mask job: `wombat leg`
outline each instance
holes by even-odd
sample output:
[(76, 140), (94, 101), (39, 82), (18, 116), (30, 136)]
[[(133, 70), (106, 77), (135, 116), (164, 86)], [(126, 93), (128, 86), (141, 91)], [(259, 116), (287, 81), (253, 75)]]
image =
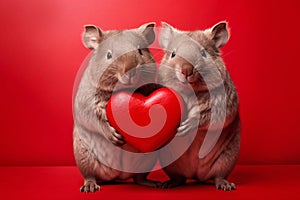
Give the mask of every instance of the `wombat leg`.
[(217, 189), (227, 191), (235, 190), (236, 188), (235, 184), (229, 182), (225, 179), (231, 172), (236, 162), (239, 153), (240, 143), (240, 138), (239, 129), (236, 129), (237, 133), (236, 134), (230, 143), (227, 147), (221, 154), (220, 156), (215, 162), (211, 169), (214, 174), (215, 184)]
[(146, 178), (148, 174), (149, 173), (141, 173), (143, 174), (138, 174), (133, 177), (135, 183), (139, 184), (140, 185), (156, 188), (161, 188), (162, 183), (158, 181), (156, 181), (150, 180)]
[(83, 176), (84, 178), (84, 184), (80, 189), (81, 192), (94, 192), (98, 190), (100, 190), (100, 186), (96, 184), (96, 180), (94, 176), (92, 175), (94, 174), (93, 167), (97, 162), (94, 158), (90, 150), (88, 150), (79, 136), (78, 128), (74, 128), (73, 136), (74, 144), (73, 143), (74, 149), (74, 154), (77, 165), (79, 170)]
[(84, 192), (88, 193), (89, 192), (93, 192), (100, 191), (101, 189), (99, 185), (97, 185), (95, 178), (85, 178), (84, 183), (84, 185), (80, 188), (80, 192)]

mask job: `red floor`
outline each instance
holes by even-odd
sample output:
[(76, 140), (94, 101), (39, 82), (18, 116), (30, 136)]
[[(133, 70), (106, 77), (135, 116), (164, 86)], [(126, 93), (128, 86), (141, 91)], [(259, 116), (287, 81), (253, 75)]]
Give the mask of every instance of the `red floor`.
[[(270, 199), (300, 199), (300, 165), (276, 165), (252, 166), (238, 165), (228, 179), (237, 184), (237, 190), (229, 192), (217, 191), (213, 185), (202, 185), (192, 182), (186, 185), (172, 189), (155, 189), (136, 185), (130, 182), (126, 183), (102, 186), (102, 191), (92, 194), (79, 193), (79, 188), (83, 182), (81, 176), (76, 167), (0, 167), (0, 199), (10, 200), (11, 199), (50, 199), (57, 200), (61, 199), (65, 200), (88, 199), (137, 199), (141, 200), (152, 199), (158, 200), (175, 199), (203, 199)], [(162, 171), (152, 173), (150, 178), (161, 180), (166, 178)]]

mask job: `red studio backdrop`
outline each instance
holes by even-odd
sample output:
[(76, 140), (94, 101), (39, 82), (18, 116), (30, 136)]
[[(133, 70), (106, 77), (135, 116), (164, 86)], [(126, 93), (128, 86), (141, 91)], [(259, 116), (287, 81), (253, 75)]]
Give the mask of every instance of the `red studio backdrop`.
[[(154, 0), (143, 2), (136, 0), (129, 1), (115, 0), (91, 0), (83, 1), (61, 0), (26, 1), (18, 0), (1, 0), (0, 5), (0, 22), (1, 26), (0, 49), (0, 123), (1, 127), (0, 138), (0, 165), (10, 166), (53, 165), (75, 165), (72, 146), (72, 130), (73, 126), (72, 105), (72, 92), (75, 78), (81, 64), (90, 51), (82, 45), (81, 36), (84, 24), (96, 24), (104, 30), (115, 29), (135, 28), (146, 22), (156, 22), (157, 26), (161, 26), (160, 22), (165, 21), (179, 29), (188, 30), (205, 29), (225, 19), (231, 28), (231, 36), (229, 41), (222, 49), (222, 55), (239, 93), (242, 124), (241, 153), (238, 164), (300, 164), (300, 125), (299, 120), (300, 102), (298, 49), (300, 45), (299, 34), (299, 7), (296, 0), (276, 1), (267, 0), (227, 1), (211, 0), (207, 1), (191, 0)], [(157, 62), (159, 62), (160, 54), (156, 52)]]

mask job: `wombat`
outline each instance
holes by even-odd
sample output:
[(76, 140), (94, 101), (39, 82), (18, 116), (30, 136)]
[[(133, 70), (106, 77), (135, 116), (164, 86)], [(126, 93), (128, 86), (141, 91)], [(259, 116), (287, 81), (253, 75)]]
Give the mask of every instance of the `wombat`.
[[(191, 140), (189, 135), (193, 130), (195, 133), (195, 137), (186, 151), (174, 162), (163, 169), (170, 178), (170, 180), (163, 183), (162, 188), (170, 188), (185, 183), (186, 179), (195, 179), (201, 182), (214, 180), (217, 189), (228, 191), (236, 189), (235, 184), (227, 181), (226, 179), (233, 169), (238, 157), (240, 146), (240, 124), (238, 96), (234, 85), (220, 55), (220, 47), (226, 44), (229, 38), (229, 32), (227, 26), (227, 22), (220, 22), (211, 28), (206, 30), (186, 31), (180, 31), (164, 22), (160, 37), (160, 44), (165, 49), (165, 53), (160, 65), (159, 74), (159, 83), (164, 86), (172, 88), (181, 94), (187, 107), (187, 116), (178, 128), (176, 137), (183, 137), (185, 141)], [(179, 145), (174, 145), (167, 148), (170, 153), (178, 151)], [(166, 154), (161, 154), (159, 160), (163, 166), (166, 159)], [(191, 98), (194, 94), (195, 98)]]
[(151, 92), (155, 89), (150, 84), (146, 85), (142, 83), (154, 83), (156, 75), (156, 67), (155, 60), (147, 47), (155, 40), (154, 23), (149, 23), (143, 25), (136, 29), (104, 31), (94, 25), (86, 25), (83, 35), (83, 42), (86, 47), (93, 50), (93, 54), (83, 74), (78, 87), (73, 104), (74, 120), (73, 143), (75, 159), (78, 167), (84, 178), (84, 184), (79, 191), (86, 192), (93, 192), (100, 189), (100, 183), (133, 178), (136, 183), (154, 187), (159, 187), (160, 183), (146, 179), (148, 173), (139, 173), (129, 172), (125, 170), (129, 161), (131, 165), (140, 166), (146, 171), (150, 171), (157, 161), (157, 157), (153, 156), (149, 159), (141, 159), (137, 156), (125, 156), (123, 152), (127, 151), (139, 153), (136, 149), (126, 143), (123, 138), (109, 123), (106, 116), (106, 105), (113, 92), (121, 90), (136, 90), (140, 85), (139, 91), (146, 94)]

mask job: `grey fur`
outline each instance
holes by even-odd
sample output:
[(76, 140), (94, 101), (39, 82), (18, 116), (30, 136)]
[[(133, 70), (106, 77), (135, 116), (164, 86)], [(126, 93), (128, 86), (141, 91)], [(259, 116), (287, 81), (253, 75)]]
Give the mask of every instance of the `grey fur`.
[[(120, 90), (129, 90), (134, 89), (145, 82), (155, 82), (156, 67), (154, 59), (147, 47), (154, 41), (155, 35), (153, 30), (155, 23), (150, 23), (142, 26), (137, 29), (118, 31), (103, 31), (96, 26), (92, 25), (85, 26), (85, 31), (83, 35), (83, 41), (86, 47), (94, 50), (93, 54), (81, 78), (75, 97), (73, 105), (74, 121), (73, 142), (75, 159), (78, 167), (85, 180), (84, 184), (81, 188), (81, 192), (93, 192), (100, 189), (99, 184), (108, 181), (127, 179), (133, 177), (137, 183), (154, 187), (158, 187), (159, 183), (151, 181), (146, 179), (147, 173), (143, 174), (137, 174), (125, 172), (119, 169), (127, 168), (125, 160), (130, 160), (131, 164), (138, 165), (150, 171), (158, 158), (154, 156), (146, 161), (137, 157), (133, 157), (124, 156), (122, 150), (134, 152), (138, 152), (136, 149), (125, 143), (122, 136), (116, 132), (114, 128), (109, 125), (106, 116), (106, 105), (113, 92)], [(145, 86), (141, 88), (141, 92), (148, 93), (153, 90), (152, 86)], [(114, 147), (116, 145), (120, 146), (120, 148)], [(141, 56), (138, 47), (142, 52)]]
[[(195, 179), (202, 181), (215, 180), (217, 189), (227, 190), (231, 190), (235, 189), (235, 185), (225, 180), (232, 170), (237, 160), (240, 146), (240, 125), (238, 96), (235, 87), (225, 66), (220, 56), (219, 47), (223, 46), (228, 40), (228, 35), (227, 23), (222, 22), (209, 29), (202, 31), (180, 31), (163, 22), (163, 27), (160, 38), (161, 44), (165, 50), (165, 54), (161, 62), (159, 73), (159, 82), (163, 85), (172, 88), (181, 94), (186, 104), (187, 110), (187, 119), (184, 120), (178, 130), (176, 137), (182, 137), (188, 140), (190, 132), (197, 130), (196, 137), (187, 151), (175, 162), (164, 168), (164, 170), (169, 176), (171, 180), (163, 184), (164, 188), (174, 187), (184, 183), (186, 179)], [(205, 146), (206, 143), (205, 138), (216, 139), (216, 144), (213, 146)], [(169, 147), (170, 152), (176, 151), (179, 147), (174, 145)], [(166, 155), (159, 155), (160, 161), (163, 165)], [(214, 132), (220, 132), (220, 137), (215, 138)], [(214, 117), (212, 115), (212, 109), (216, 109)], [(199, 121), (195, 118), (200, 114)], [(196, 94), (197, 99), (191, 97)], [(206, 131), (210, 128), (210, 132)]]

